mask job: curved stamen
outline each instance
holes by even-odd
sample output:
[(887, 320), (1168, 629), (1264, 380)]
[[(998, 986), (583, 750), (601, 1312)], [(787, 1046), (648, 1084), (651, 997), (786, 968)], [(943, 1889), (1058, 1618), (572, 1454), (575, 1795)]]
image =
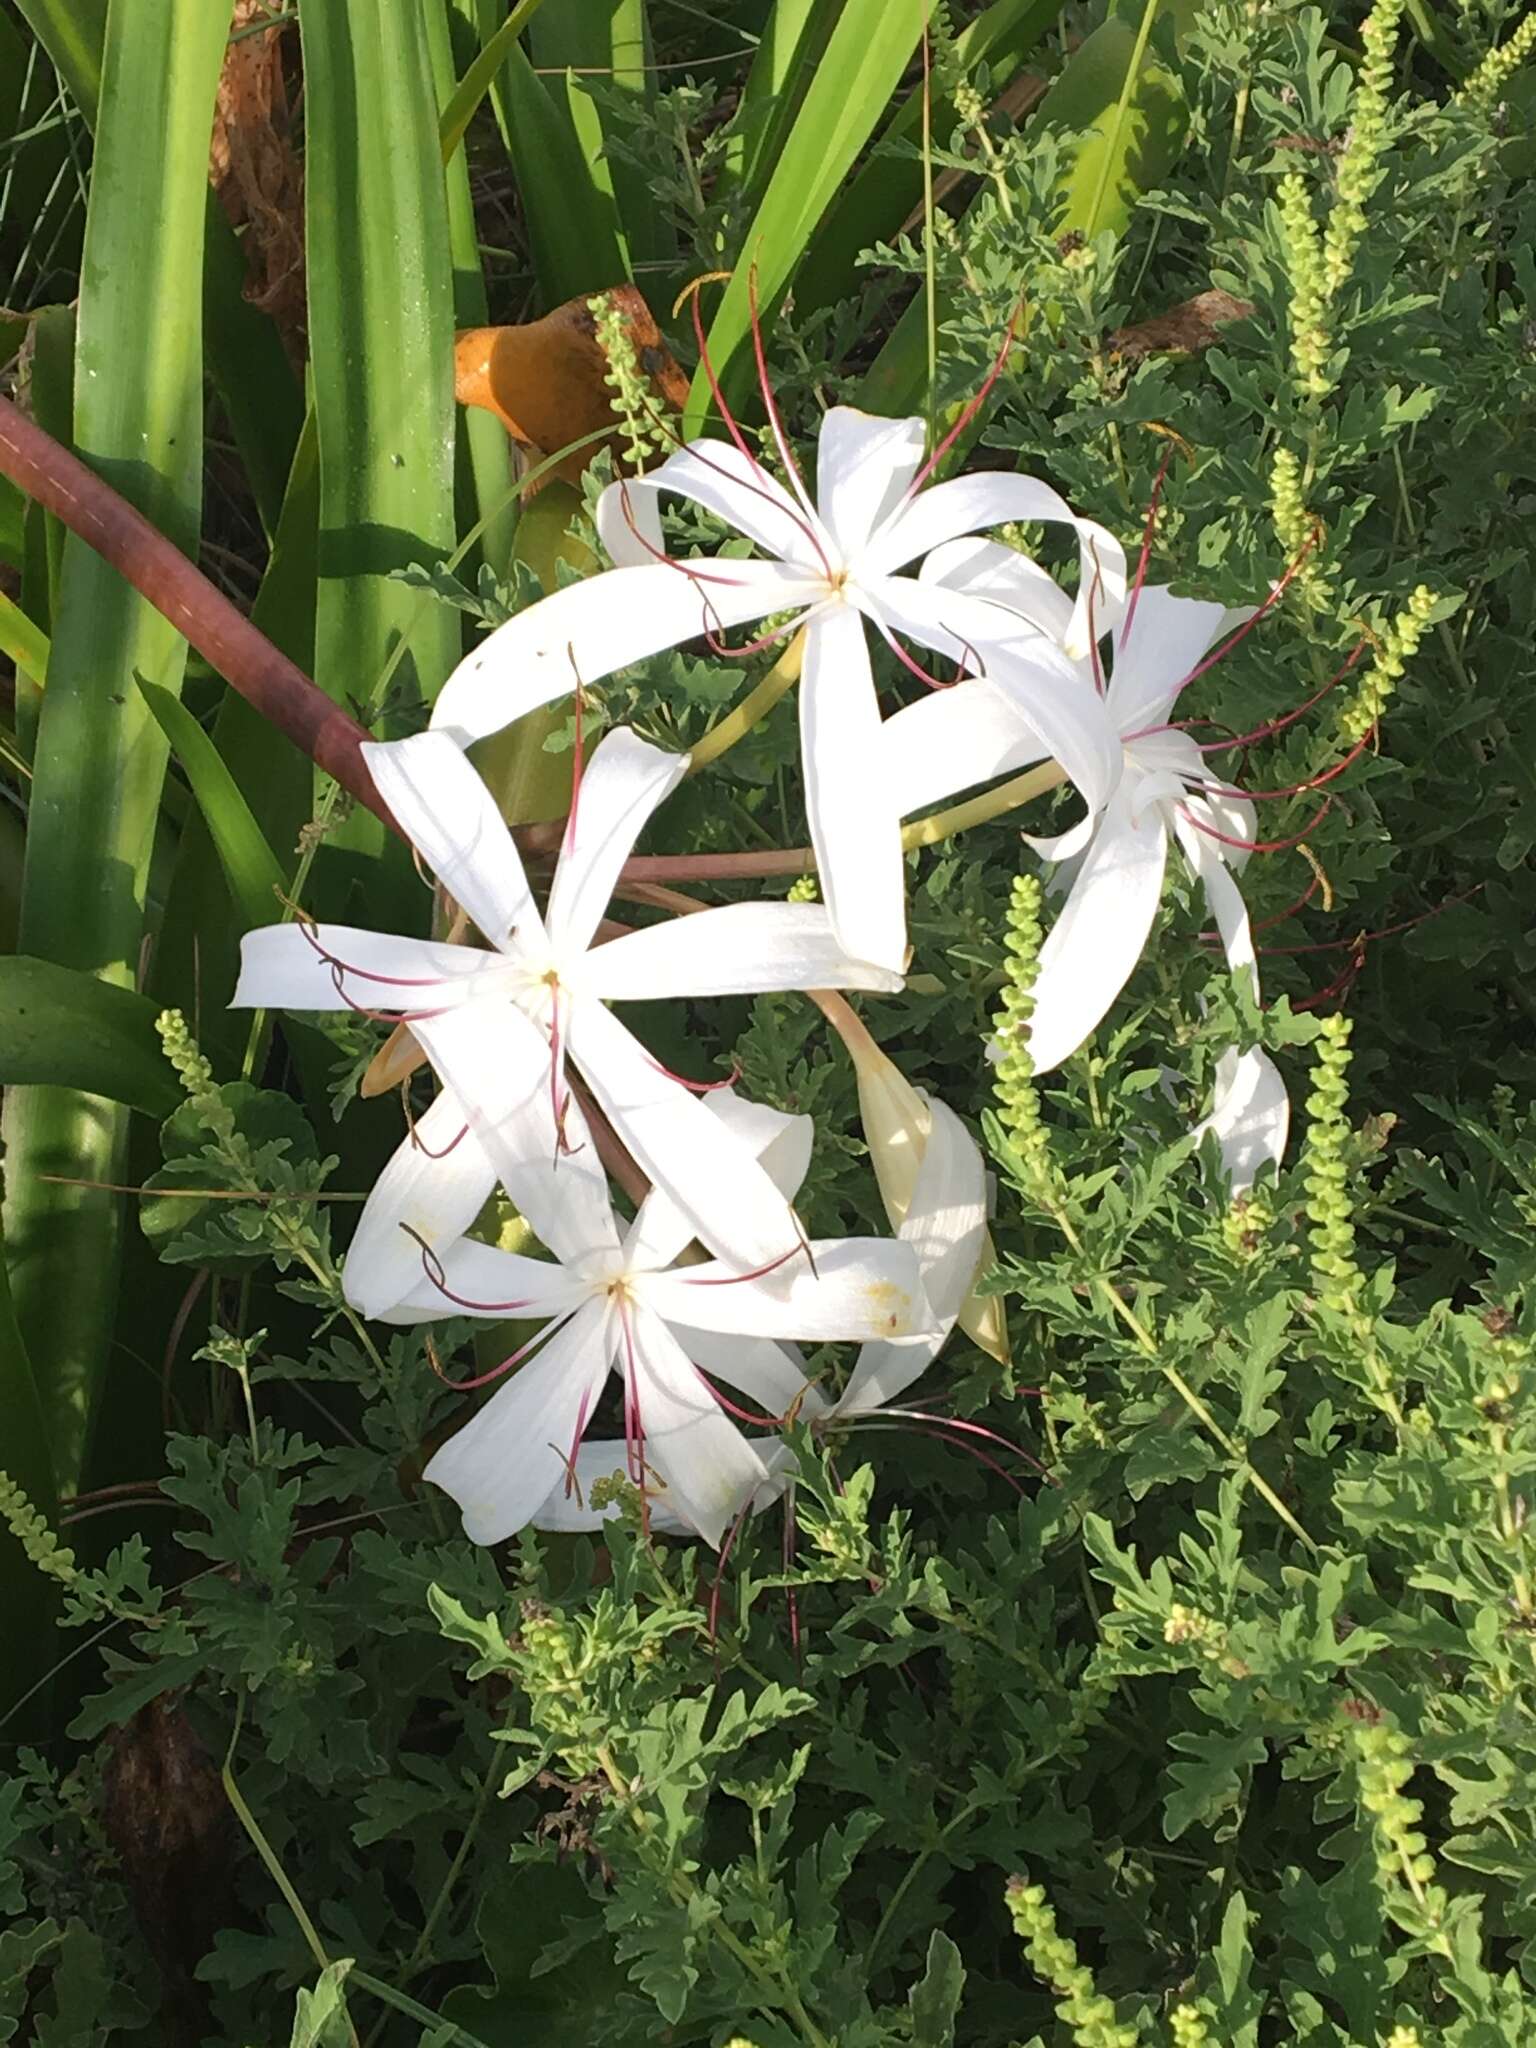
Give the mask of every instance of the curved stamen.
[(927, 1422), (937, 1429), (948, 1429), (964, 1435), (974, 1435), (1023, 1460), (1051, 1483), (1055, 1483), (1046, 1467), (1031, 1453), (1020, 1444), (985, 1426), (947, 1414), (931, 1412), (920, 1406), (898, 1408), (884, 1407), (880, 1412), (885, 1415)]
[(739, 1062), (734, 1064), (730, 1076), (712, 1081), (695, 1081), (674, 1072), (653, 1057), (648, 1056), (648, 1061), (655, 1069), (693, 1094), (706, 1095), (734, 1086), (741, 1079), (742, 1069)]
[(1483, 890), (1484, 884), (1480, 882), (1470, 889), (1451, 897), (1427, 910), (1388, 926), (1361, 933), (1348, 938), (1290, 946), (1274, 946), (1262, 949), (1268, 954), (1294, 956), (1316, 953), (1348, 950), (1408, 931), (1470, 900)]
[(750, 1496), (743, 1504), (733, 1521), (722, 1545), (708, 1603), (708, 1639), (713, 1649), (717, 1642), (719, 1607), (724, 1578), (729, 1558), (752, 1507), (752, 1500)]
[(442, 976), (402, 977), (387, 975), (349, 965), (324, 947), (316, 935), (312, 920), (301, 920), (297, 926), (317, 956), (336, 972), (353, 974), (358, 978), (386, 986), (410, 988), (434, 988), (443, 986)]
[(446, 1300), (471, 1312), (515, 1314), (533, 1305), (531, 1299), (487, 1302), (477, 1301), (461, 1296), (447, 1286), (446, 1270), (440, 1257), (421, 1232), (402, 1219), (397, 1226), (415, 1242), (420, 1250), (424, 1273), (429, 1282)]
[(720, 1276), (694, 1277), (683, 1276), (685, 1284), (701, 1287), (729, 1286), (757, 1280), (777, 1270), (803, 1251), (808, 1252), (809, 1248), (803, 1238), (795, 1247), (759, 1268), (745, 1272)]
[(721, 574), (711, 575), (698, 566), (699, 559), (718, 561), (719, 557), (689, 558), (674, 557), (656, 545), (641, 531), (632, 509), (627, 480), (620, 480), (620, 502), (626, 525), (643, 550), (657, 563), (669, 567), (686, 576), (696, 587), (712, 583), (731, 588), (743, 588), (745, 579)]
[(1275, 736), (1297, 722), (1352, 671), (1370, 643), (1362, 639), (1335, 674), (1316, 691), (1291, 711), (1245, 735), (1217, 743), (1196, 743), (1202, 752), (1212, 752), (1252, 745)]
[(575, 681), (573, 708), (574, 724), (574, 747), (570, 802), (562, 846), (563, 853), (569, 854), (575, 842), (577, 832), (579, 800), (584, 771), (583, 736), (583, 688), (575, 657), (573, 643), (568, 642), (567, 650)]
[[(720, 658), (736, 660), (747, 658), (779, 643), (798, 631), (806, 622), (810, 615), (809, 611), (798, 615), (787, 624), (759, 637), (740, 648), (728, 647), (710, 626), (703, 636), (711, 651)], [(713, 610), (706, 599), (706, 612)]]
[(450, 1156), (468, 1134), (470, 1128), (467, 1121), (460, 1129), (455, 1137), (443, 1148), (436, 1150), (426, 1144), (419, 1134), (418, 1124), (411, 1107), (409, 1097), (409, 1080), (403, 1080), (400, 1085), (401, 1102), (408, 1128), (409, 1141), (413, 1149), (430, 1159), (439, 1160)]
[(786, 434), (768, 373), (757, 299), (757, 272), (755, 258), (748, 271), (749, 319), (759, 385), (776, 448), (793, 491), (800, 501), (803, 510), (814, 520), (817, 514)]
[(518, 1365), (535, 1349), (551, 1337), (570, 1320), (572, 1312), (548, 1325), (496, 1366), (483, 1374), (461, 1380), (449, 1379), (442, 1371), (434, 1352), (429, 1350), (429, 1356), (435, 1375), (446, 1385), (456, 1391), (469, 1391), (478, 1389), (498, 1379)]
[(1316, 523), (1306, 541), (1268, 595), (1247, 620), (1235, 630), (1233, 634), (1186, 675), (1179, 684), (1176, 696), (1220, 661), (1246, 637), (1279, 600), (1300, 571), (1308, 556), (1321, 540), (1322, 524)]
[(568, 1499), (574, 1495), (579, 1510), (584, 1510), (584, 1501), (577, 1471), (577, 1456), (588, 1418), (593, 1390), (589, 1387), (583, 1391), (569, 1452), (562, 1455), (566, 1470), (564, 1497)]
[(1124, 623), (1119, 638), (1120, 647), (1124, 648), (1129, 643), (1141, 592), (1145, 581), (1160, 505), (1161, 494), (1175, 450), (1175, 444), (1170, 443), (1157, 472), (1143, 534), (1143, 539)]
[(764, 1415), (742, 1408), (721, 1391), (696, 1362), (691, 1361), (698, 1377), (721, 1408), (735, 1420), (760, 1426), (770, 1429), (782, 1429), (788, 1417)]
[(1180, 814), (1195, 829), (1220, 843), (1251, 853), (1269, 853), (1287, 850), (1299, 844), (1308, 837), (1331, 808), (1333, 799), (1329, 795), (1323, 802), (1307, 825), (1298, 833), (1283, 839), (1272, 841), (1247, 840), (1227, 833), (1194, 815), (1186, 806), (1178, 806)]
[(1211, 782), (1197, 785), (1201, 794), (1239, 800), (1260, 801), (1292, 797), (1322, 787), (1347, 770), (1370, 745), (1376, 733), (1374, 724), (1342, 759), (1317, 775), (1296, 785), (1272, 790), (1242, 790), (1226, 788)]
[(1016, 308), (1010, 317), (1001, 346), (981, 386), (959, 415), (954, 424), (936, 446), (907, 489), (898, 511), (906, 506), (918, 494), (943, 458), (976, 416), (1000, 377), (1015, 339), (1015, 330), (1023, 308)]
[[(905, 1420), (905, 1428), (934, 1441), (945, 1442), (964, 1451), (1001, 1478), (1013, 1490), (1022, 1497), (1024, 1490), (1017, 1480), (999, 1462), (977, 1447), (945, 1436), (928, 1418), (910, 1419)], [(854, 1418), (853, 1428), (864, 1433), (899, 1433), (903, 1424), (884, 1420), (884, 1416), (896, 1411), (881, 1411), (879, 1420), (875, 1416)]]
[(959, 635), (954, 636), (962, 652), (956, 659), (957, 675), (948, 681), (929, 674), (900, 643), (882, 618), (876, 617), (873, 622), (885, 643), (905, 669), (932, 690), (945, 690), (966, 679), (983, 674), (984, 666), (974, 646)]

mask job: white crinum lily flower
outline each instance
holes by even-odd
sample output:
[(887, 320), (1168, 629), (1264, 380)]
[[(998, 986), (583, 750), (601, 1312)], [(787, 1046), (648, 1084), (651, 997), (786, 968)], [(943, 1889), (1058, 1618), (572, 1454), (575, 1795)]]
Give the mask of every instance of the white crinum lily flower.
[(752, 1268), (774, 1262), (800, 1240), (790, 1207), (748, 1149), (681, 1082), (663, 1070), (606, 1005), (613, 1001), (707, 997), (824, 986), (892, 990), (899, 977), (845, 957), (821, 905), (751, 902), (720, 906), (593, 945), (620, 868), (650, 814), (683, 775), (687, 759), (651, 747), (621, 727), (603, 738), (583, 776), (543, 916), (538, 912), (512, 838), (480, 776), (445, 733), (363, 748), (377, 787), (408, 838), (487, 941), (489, 951), (330, 925), (272, 925), (246, 935), (234, 1004), (309, 1010), (346, 1008), (405, 1017), (452, 1100), (436, 1102), (394, 1162), (367, 1235), (348, 1260), (348, 1292), (367, 1313), (381, 1313), (409, 1282), (414, 1248), (399, 1221), (439, 1248), (467, 1228), (487, 1194), (483, 1159), (457, 1142), (461, 1114), (520, 1212), (548, 1219), (546, 1242), (563, 1258), (605, 1243), (610, 1230), (606, 1181), (564, 1068), (577, 1067), (619, 1136), (652, 1182), (667, 1188), (710, 1250)]
[[(986, 1175), (979, 1149), (957, 1116), (934, 1097), (922, 1096), (930, 1132), (897, 1239), (912, 1251), (930, 1312), (927, 1330), (909, 1337), (876, 1336), (863, 1343), (842, 1395), (833, 1403), (806, 1374), (799, 1349), (788, 1344), (721, 1342), (712, 1354), (692, 1353), (715, 1375), (746, 1395), (765, 1418), (796, 1416), (822, 1427), (875, 1415), (902, 1394), (938, 1356), (965, 1302), (986, 1242)], [(575, 1461), (580, 1490), (560, 1483), (532, 1519), (540, 1529), (594, 1529), (613, 1510), (590, 1505), (593, 1484), (627, 1476), (623, 1445), (597, 1439), (584, 1444)], [(771, 1437), (752, 1440), (765, 1471), (749, 1488), (743, 1481), (734, 1512), (763, 1509), (783, 1493), (789, 1474), (785, 1446)], [(654, 1528), (684, 1534), (688, 1525), (671, 1512), (664, 1497), (652, 1503)], [(792, 1195), (799, 1174), (784, 1183)]]
[[(1233, 874), (1254, 834), (1253, 806), (1210, 772), (1197, 744), (1169, 723), (1176, 697), (1218, 637), (1250, 614), (1173, 596), (1166, 588), (1146, 586), (1114, 628), (1111, 671), (1105, 684), (1095, 654), (1078, 663), (1080, 690), (1103, 700), (1122, 752), (1121, 779), (1103, 809), (1056, 839), (1031, 841), (1068, 884), (1065, 901), (1042, 947), (1028, 1047), (1037, 1071), (1051, 1070), (1083, 1044), (1123, 989), (1146, 944), (1160, 899), (1170, 840), (1176, 842), (1209, 903), (1231, 970), (1251, 972), (1257, 994), (1257, 962), (1247, 912)], [(1040, 743), (993, 680), (972, 680), (896, 715), (882, 728), (881, 766), (904, 813), (1041, 759)], [(1288, 1129), (1288, 1102), (1277, 1069), (1257, 1048), (1222, 1056), (1212, 1113), (1200, 1130), (1215, 1129), (1235, 1188), (1246, 1188), (1265, 1159), (1280, 1159)], [(1063, 626), (1068, 600), (1044, 594), (1037, 566), (995, 543), (970, 540), (936, 551), (923, 574), (1003, 603), (1014, 599)]]
[[(770, 1476), (760, 1452), (733, 1423), (704, 1373), (739, 1379), (748, 1360), (790, 1338), (817, 1341), (922, 1339), (934, 1327), (912, 1246), (893, 1240), (846, 1238), (818, 1242), (766, 1274), (743, 1274), (716, 1262), (678, 1265), (694, 1227), (669, 1194), (657, 1189), (621, 1236), (610, 1210), (608, 1241), (572, 1260), (543, 1262), (463, 1238), (442, 1256), (422, 1259), (414, 1288), (389, 1314), (394, 1322), (420, 1322), (454, 1315), (549, 1320), (541, 1348), (429, 1462), (424, 1475), (454, 1495), (472, 1541), (496, 1543), (527, 1524), (548, 1497), (581, 1484), (580, 1443), (610, 1371), (623, 1383), (625, 1472), (711, 1544)], [(781, 1173), (797, 1186), (809, 1152), (808, 1122), (732, 1100), (712, 1112), (755, 1156), (778, 1148)]]
[[(897, 572), (952, 537), (1008, 521), (1066, 523), (1079, 537), (1082, 587), (1061, 634), (1068, 655), (1083, 653), (1124, 602), (1125, 560), (1119, 544), (1039, 480), (1008, 473), (969, 474), (925, 488), (924, 421), (876, 417), (838, 406), (821, 423), (814, 502), (780, 436), (788, 488), (760, 463), (743, 441), (701, 440), (672, 455), (648, 476), (611, 485), (598, 504), (598, 526), (616, 568), (549, 596), (498, 629), (448, 679), (433, 710), (433, 724), (465, 744), (570, 691), (574, 672), (585, 684), (668, 647), (788, 610), (806, 631), (799, 700), (807, 810), (824, 898), (847, 952), (893, 969), (903, 966), (907, 944), (898, 811), (869, 766), (880, 722), (864, 623), (895, 647), (898, 636), (974, 672), (987, 672), (1096, 810), (1118, 774), (1118, 756), (1100, 705), (1075, 689), (1069, 665), (1030, 615)], [(680, 495), (728, 522), (770, 559), (670, 558), (664, 549), (657, 500)]]

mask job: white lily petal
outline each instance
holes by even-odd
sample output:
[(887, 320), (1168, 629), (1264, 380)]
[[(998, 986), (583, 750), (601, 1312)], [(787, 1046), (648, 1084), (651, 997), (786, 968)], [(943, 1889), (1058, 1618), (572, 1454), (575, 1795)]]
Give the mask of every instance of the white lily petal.
[(463, 1236), (439, 1252), (439, 1263), (428, 1269), (417, 1246), (411, 1245), (415, 1265), (409, 1289), (383, 1319), (396, 1323), (411, 1324), (462, 1316), (494, 1321), (540, 1321), (564, 1316), (593, 1296), (594, 1284), (553, 1260), (536, 1259)]
[(1110, 629), (1123, 612), (1126, 592), (1126, 563), (1123, 549), (1113, 535), (1095, 522), (1079, 518), (1057, 492), (1037, 479), (1001, 472), (978, 472), (948, 480), (922, 492), (880, 533), (860, 564), (861, 577), (891, 573), (948, 541), (1012, 521), (1071, 524), (1077, 534), (1081, 560), (1080, 588), (1064, 647), (1074, 660), (1086, 656), (1093, 637)]
[(643, 1300), (667, 1321), (692, 1328), (770, 1338), (812, 1341), (853, 1341), (929, 1334), (935, 1326), (935, 1318), (922, 1289), (915, 1252), (900, 1240), (849, 1238), (816, 1242), (770, 1274), (750, 1279), (718, 1261), (642, 1278)]
[(900, 975), (906, 960), (905, 880), (898, 811), (871, 764), (878, 759), (880, 718), (861, 615), (849, 605), (835, 605), (807, 625), (799, 697), (801, 744), (807, 813), (823, 893), (835, 932), (848, 954)]
[(1222, 1054), (1217, 1064), (1211, 1113), (1192, 1132), (1197, 1142), (1210, 1130), (1217, 1134), (1233, 1196), (1247, 1192), (1264, 1164), (1280, 1165), (1287, 1141), (1290, 1111), (1289, 1098), (1278, 1069), (1261, 1047), (1239, 1053), (1233, 1048)]
[(1152, 810), (1137, 827), (1131, 823), (1125, 796), (1119, 792), (1104, 813), (1066, 901), (1041, 950), (1029, 1049), (1038, 1071), (1049, 1071), (1077, 1049), (1098, 1025), (1125, 984), (1140, 957), (1157, 910), (1166, 861), (1167, 833), (1160, 810)]
[[(761, 1415), (777, 1421), (799, 1405), (804, 1410), (808, 1386), (802, 1356), (793, 1345), (765, 1339), (671, 1324), (670, 1328), (689, 1358), (707, 1374), (746, 1394)], [(816, 1412), (826, 1408), (824, 1400)]]
[(959, 1119), (939, 1099), (924, 1097), (930, 1113), (930, 1129), (911, 1202), (899, 1237), (915, 1251), (924, 1288), (939, 1324), (933, 1335), (917, 1343), (877, 1340), (863, 1346), (838, 1407), (840, 1413), (864, 1412), (892, 1399), (921, 1375), (946, 1340), (974, 1279), (986, 1237), (986, 1175), (979, 1149)]
[(844, 562), (854, 561), (875, 533), (897, 510), (924, 461), (927, 423), (919, 417), (893, 419), (869, 414), (845, 405), (831, 408), (822, 420), (817, 449), (817, 505), (824, 521), (834, 538)]
[(717, 1547), (726, 1529), (770, 1476), (762, 1458), (728, 1417), (671, 1332), (659, 1318), (637, 1305), (632, 1317), (633, 1393), (642, 1432), (644, 1463), (663, 1481), (662, 1503), (691, 1524), (712, 1545)]
[(595, 1405), (610, 1367), (604, 1343), (604, 1310), (594, 1302), (578, 1312), (428, 1462), (423, 1476), (450, 1493), (461, 1509), (466, 1537), (482, 1546), (500, 1542), (524, 1527), (565, 1475), (579, 1425)]
[[(566, 1472), (531, 1519), (529, 1525), (542, 1531), (561, 1533), (590, 1533), (621, 1512), (618, 1500), (599, 1510), (591, 1505), (592, 1490), (601, 1481), (625, 1480), (629, 1475), (629, 1453), (622, 1439), (584, 1440), (574, 1458), (574, 1478)], [(651, 1533), (690, 1537), (695, 1533), (691, 1524), (671, 1510), (661, 1496), (652, 1496), (648, 1521)]]
[(804, 573), (826, 579), (827, 535), (770, 472), (730, 442), (704, 438), (672, 454), (643, 477), (619, 480), (607, 487), (599, 501), (596, 524), (604, 546), (616, 564), (655, 560), (648, 550), (657, 547), (661, 526), (653, 508), (663, 494), (677, 494), (716, 514), (770, 555), (799, 566)]
[(444, 1089), (394, 1153), (371, 1190), (346, 1253), (342, 1279), (347, 1300), (364, 1316), (381, 1317), (412, 1292), (422, 1277), (422, 1242), (442, 1257), (473, 1223), (496, 1186), (495, 1167), (470, 1128), (465, 1112), (451, 1091)]
[(524, 944), (537, 944), (543, 929), (513, 839), (484, 781), (458, 746), (442, 731), (427, 731), (396, 742), (365, 744), (361, 750), (377, 788), (399, 825), (448, 893), (467, 913), (490, 944), (505, 952), (515, 932)]
[(1124, 618), (1117, 627), (1108, 693), (1110, 708), (1121, 731), (1128, 734), (1165, 718), (1182, 683), (1218, 637), (1246, 615), (1219, 605), (1175, 596), (1165, 586), (1144, 586), (1139, 594), (1127, 637)]
[[(733, 1087), (722, 1087), (702, 1098), (707, 1108), (753, 1153), (787, 1201), (792, 1202), (808, 1169), (814, 1137), (814, 1122), (809, 1116), (792, 1116), (738, 1096)], [(646, 1270), (671, 1265), (695, 1237), (695, 1225), (661, 1186), (645, 1198), (624, 1240), (627, 1263)]]
[[(569, 1050), (620, 1138), (654, 1184), (665, 1187), (692, 1224), (694, 1234), (717, 1253), (752, 1269), (776, 1260), (798, 1242), (798, 1231), (788, 1203), (751, 1152), (707, 1107), (661, 1069), (624, 1025), (596, 1000), (573, 1004), (568, 1027)], [(546, 1242), (551, 1242), (534, 1214), (529, 1216)]]
[(431, 724), (464, 747), (529, 712), (573, 692), (578, 680), (587, 685), (659, 651), (784, 610), (814, 603), (824, 595), (824, 585), (806, 583), (803, 573), (770, 561), (702, 559), (684, 564), (654, 563), (611, 570), (550, 594), (497, 629), (452, 672), (435, 702)]
[(241, 940), (241, 969), (230, 1008), (260, 1007), (301, 1011), (357, 1010), (396, 1013), (440, 1009), (480, 997), (501, 966), (498, 956), (473, 949), (339, 925), (271, 924), (248, 932)]
[(972, 787), (1042, 760), (1045, 747), (1034, 729), (1023, 720), (1009, 694), (984, 676), (926, 695), (882, 722), (878, 777), (889, 788), (897, 814), (904, 817)]
[(919, 581), (939, 583), (1003, 605), (1064, 646), (1071, 633), (1075, 608), (1074, 600), (1034, 559), (1004, 544), (971, 535), (941, 545), (926, 557), (919, 572)]
[(627, 727), (617, 727), (604, 736), (585, 768), (573, 817), (574, 833), (568, 829), (548, 899), (546, 919), (552, 946), (563, 954), (587, 948), (609, 903), (620, 869), (653, 811), (684, 777), (689, 757), (650, 746)]
[[(1257, 961), (1248, 914), (1242, 894), (1226, 863), (1220, 843), (1203, 832), (1186, 817), (1176, 814), (1174, 824), (1181, 848), (1194, 872), (1198, 875), (1221, 936), (1229, 967), (1234, 971), (1246, 967), (1253, 971), (1255, 996), (1258, 990)], [(1202, 798), (1188, 799), (1188, 810), (1197, 817), (1210, 815)]]
[(492, 1160), (503, 1186), (542, 1242), (569, 1264), (618, 1246), (618, 1238), (605, 1174), (577, 1103), (566, 1104), (564, 1126), (568, 1150), (559, 1150), (551, 1090), (551, 1053), (545, 1034), (509, 1000), (469, 1005), (412, 1026), (442, 1080), (466, 1106), (473, 1131)]
[[(1090, 843), (1099, 822), (1094, 816), (1088, 814), (1065, 832), (1057, 835), (1021, 835), (1025, 841), (1042, 859), (1059, 869), (1069, 863), (1075, 863)], [(1060, 882), (1058, 876), (1053, 876), (1049, 886), (1053, 890), (1070, 886), (1070, 881)]]
[(1041, 754), (1055, 757), (1093, 810), (1100, 808), (1120, 777), (1123, 749), (1101, 698), (1078, 669), (1052, 641), (1021, 623), (1012, 612), (988, 600), (913, 579), (895, 576), (863, 581), (857, 594), (872, 615), (897, 632), (950, 660), (984, 672), (1009, 699), (1021, 720), (1039, 736)]
[(894, 992), (902, 986), (901, 974), (848, 956), (824, 905), (745, 902), (714, 907), (640, 930), (595, 949), (584, 968), (585, 986), (605, 1000), (647, 1000), (655, 997), (698, 998), (823, 988)]

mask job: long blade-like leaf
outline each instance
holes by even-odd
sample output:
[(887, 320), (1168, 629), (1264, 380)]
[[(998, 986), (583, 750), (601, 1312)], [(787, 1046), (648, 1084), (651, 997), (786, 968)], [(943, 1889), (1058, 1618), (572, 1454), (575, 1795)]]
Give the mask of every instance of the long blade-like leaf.
[(78, 1091), (164, 1118), (182, 1098), (154, 1027), (156, 1007), (147, 997), (58, 963), (22, 954), (0, 958), (0, 1086), (19, 1091), (43, 1085)]
[[(224, 48), (228, 14), (206, 0), (136, 0), (108, 17), (77, 334), (74, 427), (76, 447), (159, 527), (192, 552), (199, 527), (202, 441), (201, 282), (212, 106)], [(148, 868), (165, 766), (166, 746), (133, 682), (138, 675), (179, 689), (186, 643), (85, 543), (67, 541), (36, 749), (21, 932), (24, 950), (126, 988), (138, 975)], [(44, 1182), (48, 1173), (115, 1182), (127, 1124), (122, 1109), (77, 1087), (21, 1086), (7, 1094), (6, 1229), (16, 1310), (49, 1412), (61, 1485), (74, 1484), (114, 1322), (121, 1211), (114, 1195)]]
[[(765, 318), (776, 309), (814, 230), (860, 151), (877, 125), (924, 29), (931, 0), (848, 0), (763, 196), (734, 274), (709, 330), (709, 352), (728, 399), (741, 391), (750, 352), (750, 308), (753, 285)], [(698, 433), (710, 403), (710, 386), (702, 364), (695, 376), (685, 417), (685, 432)]]
[(186, 774), (217, 854), (243, 929), (277, 921), (283, 912), (278, 895), (287, 879), (215, 745), (179, 699), (159, 686), (141, 679), (140, 688), (156, 720)]

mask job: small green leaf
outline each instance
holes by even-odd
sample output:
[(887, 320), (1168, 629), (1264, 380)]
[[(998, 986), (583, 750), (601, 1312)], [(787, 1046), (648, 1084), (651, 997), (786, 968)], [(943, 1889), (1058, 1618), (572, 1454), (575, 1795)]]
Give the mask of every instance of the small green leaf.
[(941, 1930), (935, 1930), (930, 1939), (923, 1978), (911, 1988), (908, 1999), (912, 2025), (911, 2039), (916, 2048), (948, 2048), (953, 2041), (955, 2022), (964, 1988), (966, 1972), (957, 1945)]

